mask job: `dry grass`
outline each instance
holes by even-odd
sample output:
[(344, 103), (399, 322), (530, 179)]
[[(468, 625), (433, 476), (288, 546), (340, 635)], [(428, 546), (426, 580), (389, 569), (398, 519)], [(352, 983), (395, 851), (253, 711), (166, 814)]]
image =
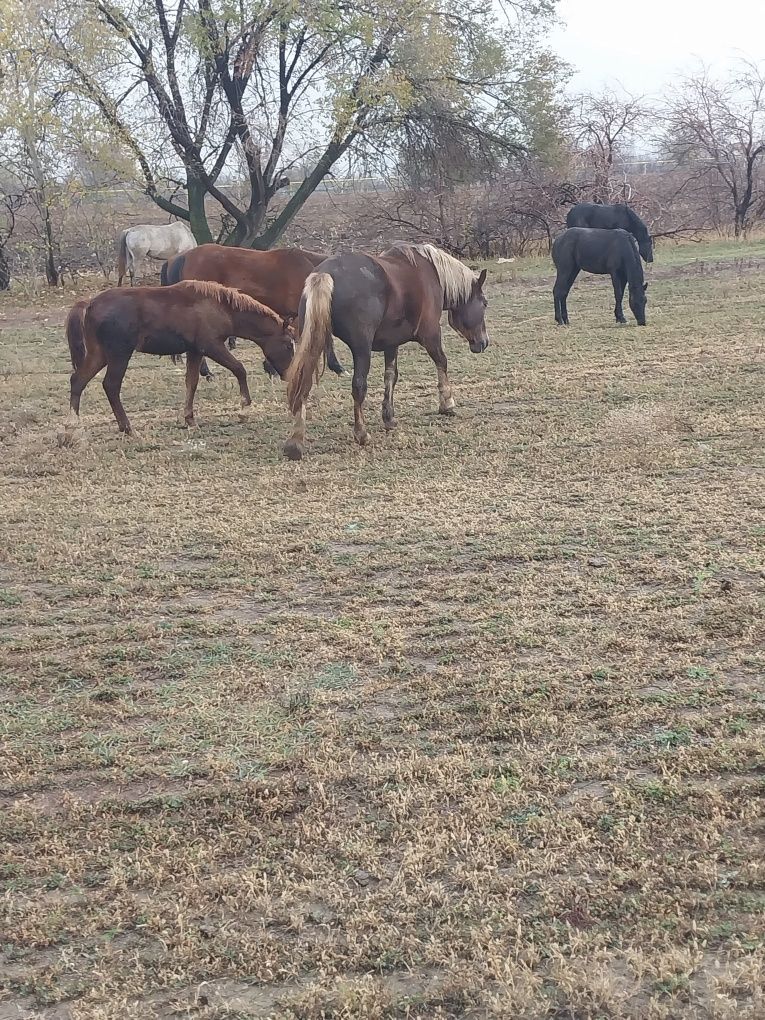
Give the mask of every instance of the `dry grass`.
[(262, 377), (255, 348), (242, 350), (251, 367), (256, 411), (240, 423), (234, 381), (222, 373), (199, 393), (200, 429), (181, 430), (182, 376), (165, 360), (136, 358), (128, 373), (124, 400), (141, 439), (122, 441), (97, 383), (85, 391), (83, 435), (64, 430), (68, 368), (62, 332), (5, 300), (0, 352), (2, 487), (0, 794), (1, 854), (0, 1017), (68, 1020), (398, 1017), (757, 1018), (765, 1015), (763, 860), (765, 283), (733, 247), (710, 251), (714, 272), (698, 271), (704, 248), (676, 249), (653, 276), (648, 329), (612, 327), (608, 284), (582, 281), (570, 297), (572, 328), (557, 331), (541, 264), (513, 264), (513, 283), (490, 287), (493, 347), (476, 358), (452, 335), (448, 342), (460, 417), (438, 418), (433, 367), (416, 349), (402, 354), (395, 436), (379, 425), (382, 366), (375, 363), (370, 408), (374, 445), (362, 452), (351, 444), (349, 381), (325, 377), (309, 426), (309, 457), (298, 467), (283, 461), (279, 447), (289, 431), (282, 386)]

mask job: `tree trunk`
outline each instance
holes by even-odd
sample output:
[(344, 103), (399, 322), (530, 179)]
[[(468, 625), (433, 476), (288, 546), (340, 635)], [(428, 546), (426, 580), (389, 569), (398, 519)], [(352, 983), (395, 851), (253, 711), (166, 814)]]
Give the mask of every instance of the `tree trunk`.
[(52, 287), (57, 287), (60, 279), (59, 269), (57, 263), (53, 234), (53, 229), (50, 211), (43, 194), (41, 197), (41, 214), (43, 221), (45, 244), (45, 273), (48, 284)]
[(7, 291), (10, 286), (11, 272), (6, 250), (4, 246), (0, 246), (0, 291)]
[(305, 178), (297, 190), (265, 230), (250, 243), (251, 247), (263, 250), (273, 247), (281, 238), (289, 225), (332, 167), (347, 150), (355, 138), (356, 132), (352, 131), (344, 140), (331, 142), (314, 168)]
[(207, 218), (205, 206), (205, 200), (206, 190), (203, 184), (189, 173), (187, 177), (187, 190), (190, 228), (198, 244), (211, 243), (213, 239)]
[(236, 226), (226, 239), (225, 244), (241, 247), (258, 249), (262, 247), (259, 235), (264, 223), (266, 212), (265, 207), (260, 207), (253, 212), (249, 212)]

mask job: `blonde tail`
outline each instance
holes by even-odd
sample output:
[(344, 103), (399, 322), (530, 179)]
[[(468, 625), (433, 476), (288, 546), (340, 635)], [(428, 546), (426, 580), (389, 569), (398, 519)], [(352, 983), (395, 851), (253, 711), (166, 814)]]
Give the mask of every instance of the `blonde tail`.
[(287, 373), (287, 394), (290, 411), (295, 415), (306, 401), (314, 384), (318, 379), (320, 360), (332, 338), (332, 301), (334, 282), (331, 276), (325, 273), (314, 273), (309, 276), (304, 287), (305, 305), (304, 322), (296, 352)]
[(285, 445), (285, 453), (291, 459), (299, 459), (303, 456), (305, 433), (305, 404), (313, 386), (318, 381), (320, 360), (332, 341), (332, 303), (334, 283), (332, 276), (325, 273), (313, 273), (307, 279), (304, 287), (305, 307), (303, 326), (295, 355), (287, 372), (287, 395), (290, 411), (296, 417), (292, 436)]

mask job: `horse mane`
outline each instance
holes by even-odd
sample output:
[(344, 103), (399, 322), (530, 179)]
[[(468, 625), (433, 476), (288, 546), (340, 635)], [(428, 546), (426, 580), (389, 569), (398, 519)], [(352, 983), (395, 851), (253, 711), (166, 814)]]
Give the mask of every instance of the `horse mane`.
[(191, 291), (201, 296), (211, 298), (237, 311), (256, 313), (272, 319), (284, 328), (284, 320), (272, 309), (238, 290), (211, 281), (185, 280), (174, 286)]
[(636, 231), (642, 236), (650, 236), (646, 225), (636, 212), (631, 207), (625, 203), (626, 214), (631, 228)]
[(418, 255), (428, 260), (432, 264), (444, 293), (445, 307), (453, 307), (470, 299), (477, 278), (476, 274), (451, 255), (429, 243), (413, 244), (402, 243), (393, 246), (391, 250), (399, 251), (411, 264), (415, 265), (415, 256)]

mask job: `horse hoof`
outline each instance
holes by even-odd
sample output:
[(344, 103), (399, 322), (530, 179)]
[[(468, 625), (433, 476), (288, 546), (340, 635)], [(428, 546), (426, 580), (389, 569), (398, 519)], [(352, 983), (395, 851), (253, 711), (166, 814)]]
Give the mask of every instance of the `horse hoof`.
[(457, 415), (456, 406), (453, 404), (449, 406), (439, 407), (439, 414), (452, 417)]
[(370, 437), (368, 432), (364, 431), (354, 432), (354, 437), (357, 444), (362, 447), (369, 445), (370, 441)]
[(302, 444), (295, 440), (291, 439), (285, 442), (283, 449), (285, 456), (292, 461), (297, 461), (302, 459), (304, 454), (304, 448)]
[(394, 417), (383, 422), (384, 426), (387, 431), (394, 431), (398, 426), (398, 422)]

